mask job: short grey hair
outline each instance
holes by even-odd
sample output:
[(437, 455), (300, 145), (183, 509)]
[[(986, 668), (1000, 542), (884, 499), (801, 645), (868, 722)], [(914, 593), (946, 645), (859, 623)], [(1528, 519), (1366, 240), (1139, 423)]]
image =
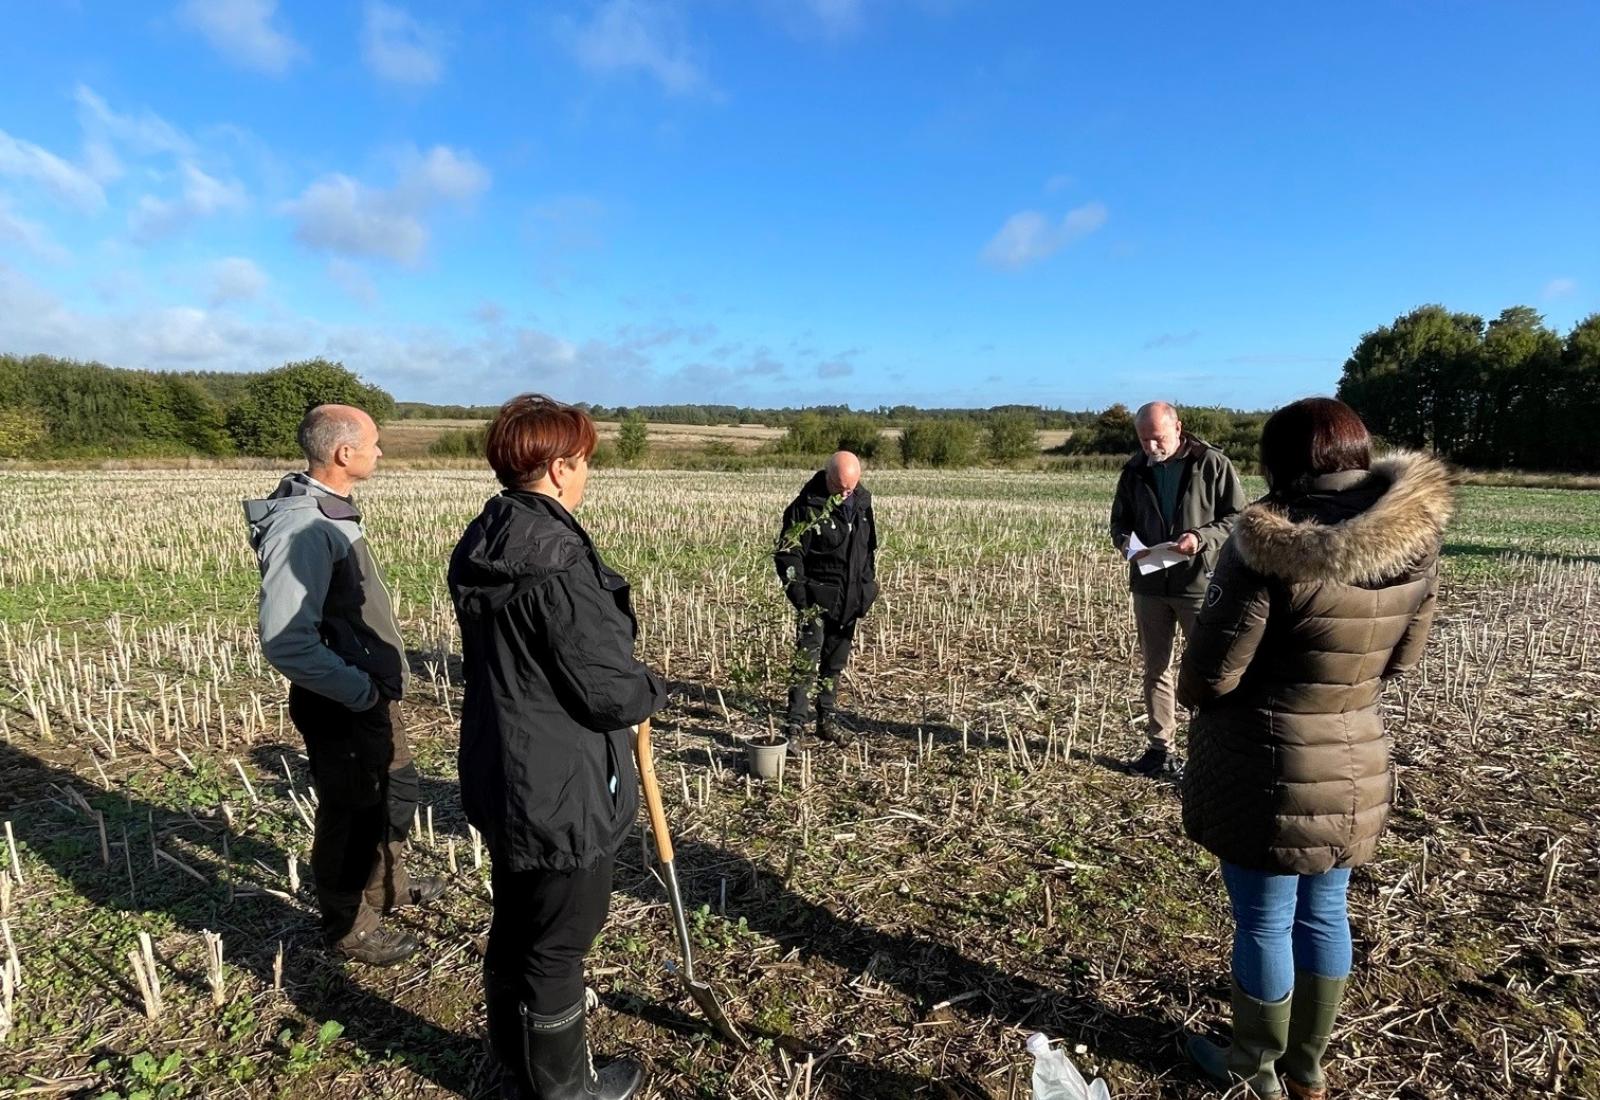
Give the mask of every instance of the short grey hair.
[(298, 428), (297, 441), (308, 463), (313, 466), (327, 466), (332, 462), (334, 454), (341, 445), (360, 446), (363, 426), (347, 406), (325, 404), (316, 406), (307, 411)]

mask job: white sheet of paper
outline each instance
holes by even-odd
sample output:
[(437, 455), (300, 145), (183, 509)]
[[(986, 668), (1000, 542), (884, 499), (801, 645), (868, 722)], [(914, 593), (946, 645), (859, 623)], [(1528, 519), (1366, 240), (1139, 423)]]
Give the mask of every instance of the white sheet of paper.
[(1129, 559), (1141, 550), (1149, 550), (1148, 554), (1136, 563), (1142, 575), (1147, 575), (1189, 560), (1190, 556), (1175, 550), (1171, 541), (1147, 547), (1142, 542), (1135, 533), (1130, 533), (1126, 554)]

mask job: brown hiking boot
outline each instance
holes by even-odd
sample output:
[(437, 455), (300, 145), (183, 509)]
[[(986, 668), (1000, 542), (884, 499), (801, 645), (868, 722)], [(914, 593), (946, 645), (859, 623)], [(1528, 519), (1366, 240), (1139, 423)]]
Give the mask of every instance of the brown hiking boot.
[(441, 876), (411, 876), (407, 896), (397, 901), (395, 908), (425, 905), (443, 896), (447, 889), (447, 881)]
[(408, 958), (420, 949), (419, 943), (407, 933), (378, 926), (366, 932), (352, 932), (331, 945), (334, 953), (352, 961), (381, 967), (394, 965)]

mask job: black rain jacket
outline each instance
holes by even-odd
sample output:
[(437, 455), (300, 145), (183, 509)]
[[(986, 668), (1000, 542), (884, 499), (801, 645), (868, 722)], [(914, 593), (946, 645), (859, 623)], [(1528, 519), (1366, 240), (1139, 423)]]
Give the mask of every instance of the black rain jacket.
[(774, 556), (775, 569), (789, 599), (796, 608), (817, 607), (836, 622), (853, 622), (864, 615), (880, 593), (875, 577), (876, 531), (872, 495), (859, 484), (845, 506), (830, 507), (832, 497), (824, 471), (818, 471), (806, 484), (784, 513)]
[(603, 563), (589, 535), (557, 501), (541, 494), (509, 490), (489, 500), (461, 538), (450, 560), (448, 582), (462, 636), (465, 686), (459, 759), (462, 798), (468, 819), (483, 834), (493, 856), (511, 871), (592, 869), (602, 857), (615, 854), (637, 815), (639, 800), (631, 728), (663, 706), (665, 687), (632, 653), (637, 629), (626, 580)]

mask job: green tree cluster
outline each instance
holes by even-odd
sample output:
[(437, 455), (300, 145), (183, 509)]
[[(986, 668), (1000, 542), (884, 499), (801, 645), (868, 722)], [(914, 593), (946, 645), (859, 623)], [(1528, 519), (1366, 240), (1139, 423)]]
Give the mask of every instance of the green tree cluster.
[(218, 455), (230, 452), (231, 444), (223, 429), (223, 408), (192, 380), (180, 376), (141, 371), (118, 371), (98, 364), (69, 361), (42, 356), (22, 357), (0, 354), (0, 412), (4, 413), (1, 448), (11, 457), (81, 456), (85, 455), (191, 453)]
[(350, 404), (366, 410), (379, 424), (392, 417), (396, 407), (393, 398), (384, 390), (366, 383), (338, 363), (319, 358), (288, 364), (252, 377), (239, 401), (227, 411), (227, 431), (242, 453), (289, 458), (299, 454), (296, 432), (305, 412), (316, 405), (328, 403)]
[(1012, 464), (1037, 458), (1039, 453), (1037, 417), (1025, 410), (1013, 409), (992, 414), (988, 419), (985, 428), (985, 440), (988, 457), (1001, 464)]
[(789, 425), (783, 438), (779, 440), (776, 449), (781, 453), (816, 455), (830, 454), (838, 450), (850, 450), (865, 459), (877, 458), (882, 442), (882, 426), (865, 414), (841, 413), (826, 415), (811, 410), (798, 415)]
[(483, 457), (486, 452), (487, 426), (468, 429), (452, 429), (444, 431), (428, 445), (429, 456), (454, 458)]
[(338, 401), (360, 405), (381, 422), (392, 414), (395, 402), (385, 391), (365, 383), (338, 363), (314, 359), (259, 374), (175, 373), (124, 370), (44, 356), (21, 357), (0, 354), (0, 458), (44, 458), (122, 455), (233, 454), (284, 456), (299, 454), (294, 433), (306, 409), (319, 402)]
[(975, 423), (966, 419), (923, 418), (912, 421), (904, 427), (900, 443), (902, 460), (906, 466), (927, 466), (946, 468), (970, 466), (977, 462), (979, 433)]
[(647, 421), (638, 411), (630, 411), (621, 421), (616, 449), (618, 457), (622, 463), (629, 465), (637, 465), (646, 457), (649, 447)]
[(1546, 326), (1541, 315), (1527, 305), (1507, 308), (1487, 324), (1477, 315), (1451, 311), (1437, 304), (1422, 306), (1363, 336), (1345, 364), (1337, 394), (1359, 412), (1372, 431), (1391, 444), (1433, 450), (1467, 466), (1562, 470), (1600, 469), (1600, 444), (1592, 428), (1600, 414), (1600, 314), (1591, 314), (1563, 337)]

